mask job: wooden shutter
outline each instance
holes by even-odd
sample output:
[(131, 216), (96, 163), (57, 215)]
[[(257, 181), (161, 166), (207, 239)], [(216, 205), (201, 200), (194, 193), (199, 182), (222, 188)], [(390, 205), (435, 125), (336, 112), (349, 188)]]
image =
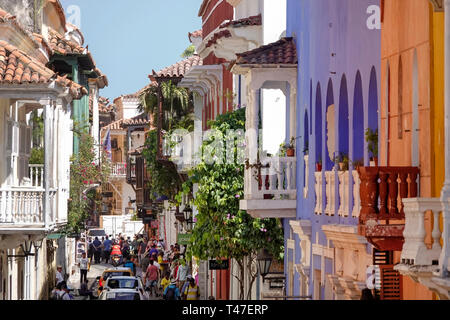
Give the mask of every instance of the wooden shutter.
[(144, 184), (144, 173), (145, 169), (144, 164), (144, 160), (140, 157), (138, 158), (136, 158), (136, 189), (140, 189), (143, 188)]
[(13, 140), (13, 122), (11, 121), (7, 121), (6, 127), (7, 125), (6, 143), (6, 151), (8, 152), (12, 152)]
[(380, 251), (374, 248), (373, 255), (373, 264), (379, 267), (379, 281), (381, 286), (380, 290), (375, 290), (375, 295), (377, 299), (384, 300), (402, 300), (402, 278), (398, 271), (394, 270), (393, 257), (393, 251)]
[(380, 300), (402, 300), (402, 278), (398, 271), (393, 269), (394, 265), (381, 265), (380, 268), (381, 277), (381, 281)]

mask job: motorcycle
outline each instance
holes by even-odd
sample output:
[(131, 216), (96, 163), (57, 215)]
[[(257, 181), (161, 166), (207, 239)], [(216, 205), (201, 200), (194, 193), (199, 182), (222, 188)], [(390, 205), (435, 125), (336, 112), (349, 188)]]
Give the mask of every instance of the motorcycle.
[(115, 254), (111, 256), (111, 261), (113, 266), (117, 267), (118, 266), (122, 263), (122, 255), (119, 255)]

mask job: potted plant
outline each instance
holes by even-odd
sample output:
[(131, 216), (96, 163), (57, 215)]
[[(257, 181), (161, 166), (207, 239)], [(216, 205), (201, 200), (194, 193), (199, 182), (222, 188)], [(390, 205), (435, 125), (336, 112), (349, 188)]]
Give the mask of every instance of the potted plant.
[(286, 153), (288, 157), (294, 157), (295, 155), (295, 138), (293, 137), (291, 137), (290, 142), (287, 146), (286, 144)]
[(370, 159), (372, 163), (373, 161), (375, 166), (378, 166), (378, 129), (374, 130), (367, 128), (365, 134), (365, 139), (368, 144), (368, 150), (371, 154), (372, 155)]
[(360, 167), (363, 167), (364, 166), (364, 162), (363, 159), (358, 159), (360, 160), (352, 161), (352, 165), (355, 170), (356, 170)]

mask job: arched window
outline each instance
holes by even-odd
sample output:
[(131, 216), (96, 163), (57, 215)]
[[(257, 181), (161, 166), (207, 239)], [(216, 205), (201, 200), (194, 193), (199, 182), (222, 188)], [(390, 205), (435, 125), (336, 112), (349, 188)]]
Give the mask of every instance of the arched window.
[(363, 95), (362, 80), (360, 72), (358, 71), (355, 78), (354, 101), (353, 109), (352, 126), (353, 132), (352, 143), (353, 147), (352, 154), (352, 162), (359, 161), (363, 162), (364, 158), (364, 142), (365, 138), (364, 131), (364, 106)]
[(323, 138), (322, 134), (322, 109), (321, 92), (321, 88), (320, 83), (318, 83), (316, 88), (315, 109), (315, 144), (316, 148), (315, 150), (316, 162), (319, 162), (323, 160), (322, 157), (322, 142)]
[(338, 126), (339, 130), (338, 131), (338, 149), (339, 153), (342, 153), (348, 157), (349, 151), (349, 114), (348, 99), (348, 95), (347, 82), (345, 74), (342, 77), (340, 86), (339, 103)]
[(325, 147), (326, 151), (325, 155), (326, 159), (325, 168), (327, 170), (331, 170), (334, 165), (333, 161), (337, 150), (336, 146), (335, 114), (336, 114), (335, 110), (334, 99), (332, 79), (329, 79), (328, 83), (326, 101), (325, 127)]

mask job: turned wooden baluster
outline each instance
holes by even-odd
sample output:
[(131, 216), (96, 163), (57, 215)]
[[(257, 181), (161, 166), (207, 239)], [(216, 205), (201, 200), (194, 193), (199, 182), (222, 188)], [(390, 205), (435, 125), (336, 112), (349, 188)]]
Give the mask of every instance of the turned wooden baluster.
[(394, 216), (398, 214), (397, 202), (398, 192), (398, 184), (397, 180), (398, 176), (398, 173), (393, 171), (389, 173), (388, 183), (389, 185), (389, 215), (393, 215)]
[[(407, 180), (408, 174), (407, 172), (401, 172), (399, 173), (400, 183), (400, 197), (401, 199), (409, 197), (408, 196), (408, 184)], [(404, 208), (403, 201), (400, 200), (400, 210), (399, 212), (401, 217), (404, 217), (404, 213), (403, 208)]]
[(414, 172), (411, 172), (409, 176), (410, 178), (410, 186), (409, 188), (410, 196), (408, 197), (412, 198), (416, 198), (418, 195), (418, 185), (417, 181), (418, 173), (413, 171)]
[(383, 171), (380, 171), (379, 175), (380, 181), (379, 188), (380, 208), (379, 210), (380, 214), (380, 219), (388, 215), (387, 205), (388, 187), (387, 181), (388, 179), (388, 173)]
[(360, 167), (358, 170), (359, 176), (361, 181), (360, 188), (361, 209), (359, 218), (360, 224), (365, 225), (365, 222), (368, 218), (376, 216), (378, 212), (378, 169), (374, 168), (364, 168)]

